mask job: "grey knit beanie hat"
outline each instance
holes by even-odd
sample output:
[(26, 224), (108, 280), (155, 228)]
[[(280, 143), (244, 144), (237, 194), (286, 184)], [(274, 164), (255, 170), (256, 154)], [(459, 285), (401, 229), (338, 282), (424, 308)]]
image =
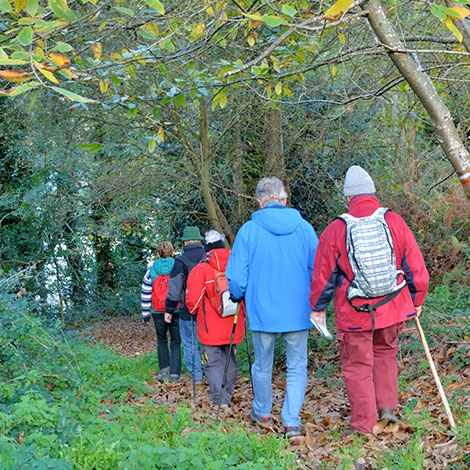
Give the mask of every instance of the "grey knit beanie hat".
[(359, 166), (353, 164), (348, 170), (346, 174), (345, 179), (343, 191), (344, 191), (344, 196), (353, 196), (361, 194), (374, 194), (376, 190), (373, 180), (367, 172)]

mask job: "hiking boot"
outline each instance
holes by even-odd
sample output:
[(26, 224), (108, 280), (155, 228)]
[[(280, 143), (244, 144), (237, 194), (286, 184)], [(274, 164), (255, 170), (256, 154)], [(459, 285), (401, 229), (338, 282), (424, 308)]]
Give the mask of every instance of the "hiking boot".
[(181, 381), (181, 379), (180, 375), (174, 374), (170, 374), (170, 380), (172, 383), (176, 383)]
[(164, 370), (159, 373), (159, 374), (154, 377), (155, 380), (162, 382), (167, 381), (169, 378), (169, 374), (168, 370)]
[(302, 435), (302, 431), (301, 427), (297, 426), (285, 426), (284, 429), (284, 436), (287, 438), (291, 438), (295, 437), (300, 436)]
[(250, 415), (251, 419), (257, 424), (262, 425), (271, 425), (271, 420), (269, 416), (264, 416), (256, 415), (251, 409)]
[(395, 414), (393, 409), (386, 408), (384, 409), (379, 409), (378, 411), (379, 421), (386, 420), (389, 422), (394, 423), (399, 423), (400, 421), (396, 415)]

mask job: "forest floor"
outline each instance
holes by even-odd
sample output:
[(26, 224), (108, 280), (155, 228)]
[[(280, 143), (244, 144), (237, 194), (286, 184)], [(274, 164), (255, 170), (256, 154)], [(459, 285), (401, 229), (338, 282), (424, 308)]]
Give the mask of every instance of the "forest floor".
[[(405, 356), (399, 353), (400, 384), (405, 379), (404, 392), (400, 393), (400, 408), (397, 413), (401, 420), (399, 424), (377, 423), (372, 435), (364, 437), (360, 440), (353, 434), (348, 435), (350, 411), (339, 368), (339, 355), (335, 345), (331, 345), (321, 351), (310, 351), (307, 390), (302, 415), (306, 435), (290, 441), (290, 449), (297, 454), (299, 468), (318, 468), (320, 464), (329, 464), (331, 468), (336, 468), (344, 457), (345, 448), (355, 445), (368, 450), (355, 463), (355, 468), (363, 470), (377, 468), (377, 459), (385, 449), (404, 449), (414, 433), (421, 432), (420, 442), (426, 456), (425, 469), (466, 468), (462, 458), (470, 453), (470, 446), (461, 443), (450, 425), (422, 347)], [(454, 410), (460, 411), (467, 420), (470, 407), (470, 349), (467, 342), (457, 343), (443, 339), (430, 350), (442, 381), (444, 376), (453, 376), (445, 388), (446, 395)], [(110, 322), (94, 324), (88, 335), (127, 357), (138, 358), (146, 354), (156, 353), (156, 336), (152, 323), (145, 324), (140, 318), (114, 319)], [(273, 374), (273, 427), (261, 428), (250, 421), (249, 414), (251, 407), (252, 393), (249, 377), (240, 377), (233, 395), (231, 406), (219, 415), (219, 422), (236, 421), (246, 429), (255, 433), (282, 433), (280, 416), (285, 386), (284, 364), (275, 364)], [(162, 384), (155, 379), (150, 385), (153, 392), (137, 401), (151, 400), (155, 403), (168, 406), (173, 413), (178, 407), (185, 406), (193, 410), (193, 419), (203, 426), (216, 421), (217, 408), (210, 399), (208, 384), (197, 386), (196, 401), (194, 405), (192, 382), (187, 378), (183, 382)], [(410, 323), (401, 336), (400, 342), (416, 341), (418, 334), (414, 324)], [(414, 415), (422, 417), (418, 428), (407, 423), (404, 407), (411, 407)], [(458, 413), (453, 415), (458, 426), (459, 417)], [(455, 354), (460, 354), (460, 362), (455, 360)]]

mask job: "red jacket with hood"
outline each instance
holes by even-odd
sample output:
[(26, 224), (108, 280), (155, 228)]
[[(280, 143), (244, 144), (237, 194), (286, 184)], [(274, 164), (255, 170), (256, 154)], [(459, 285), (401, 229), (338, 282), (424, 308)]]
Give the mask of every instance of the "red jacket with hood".
[[(367, 331), (372, 329), (372, 318), (368, 312), (358, 312), (349, 302), (347, 298), (347, 290), (353, 275), (346, 249), (346, 226), (343, 220), (335, 219), (325, 230), (321, 235), (315, 259), (314, 268), (311, 285), (310, 299), (312, 310), (317, 311), (325, 310), (336, 288), (336, 295), (334, 301), (335, 322), (338, 331)], [(419, 306), (424, 303), (428, 289), (429, 277), (422, 254), (412, 233), (402, 217), (392, 211), (388, 211), (385, 217), (393, 239), (397, 269), (403, 270), (407, 279), (407, 284), (394, 299), (379, 307), (375, 312), (375, 329), (381, 329), (399, 323), (416, 316), (415, 306)], [(359, 195), (350, 200), (348, 212), (357, 218), (371, 215), (380, 205), (378, 199), (372, 195)], [(367, 301), (372, 305), (382, 298)]]
[[(229, 316), (224, 318), (220, 317), (212, 305), (211, 299), (215, 296), (215, 270), (221, 271), (225, 271), (228, 260), (230, 254), (230, 250), (225, 248), (219, 248), (209, 251), (204, 259), (190, 271), (187, 282), (186, 289), (186, 304), (191, 314), (197, 315), (197, 329), (200, 342), (205, 345), (212, 346), (230, 345), (230, 340), (233, 328), (234, 316)], [(239, 344), (243, 339), (244, 335), (245, 323), (244, 307), (242, 303), (239, 313), (234, 336), (233, 344)]]

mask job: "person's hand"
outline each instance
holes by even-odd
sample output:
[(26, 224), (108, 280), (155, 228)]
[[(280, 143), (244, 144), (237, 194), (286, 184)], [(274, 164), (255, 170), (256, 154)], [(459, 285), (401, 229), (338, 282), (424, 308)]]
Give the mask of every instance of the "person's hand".
[(310, 315), (310, 318), (316, 321), (317, 324), (323, 324), (324, 320), (325, 320), (326, 310), (321, 310), (323, 311), (312, 311)]
[(237, 303), (241, 303), (243, 299), (244, 298), (237, 298), (233, 297), (230, 293), (230, 296), (229, 297), (232, 302)]
[(422, 309), (422, 305), (420, 306), (416, 306), (415, 308), (417, 317), (419, 317), (421, 313)]
[(150, 321), (150, 315), (147, 315), (143, 317), (144, 322), (147, 323)]
[(172, 313), (165, 312), (164, 315), (164, 319), (166, 323), (171, 323), (172, 321)]

